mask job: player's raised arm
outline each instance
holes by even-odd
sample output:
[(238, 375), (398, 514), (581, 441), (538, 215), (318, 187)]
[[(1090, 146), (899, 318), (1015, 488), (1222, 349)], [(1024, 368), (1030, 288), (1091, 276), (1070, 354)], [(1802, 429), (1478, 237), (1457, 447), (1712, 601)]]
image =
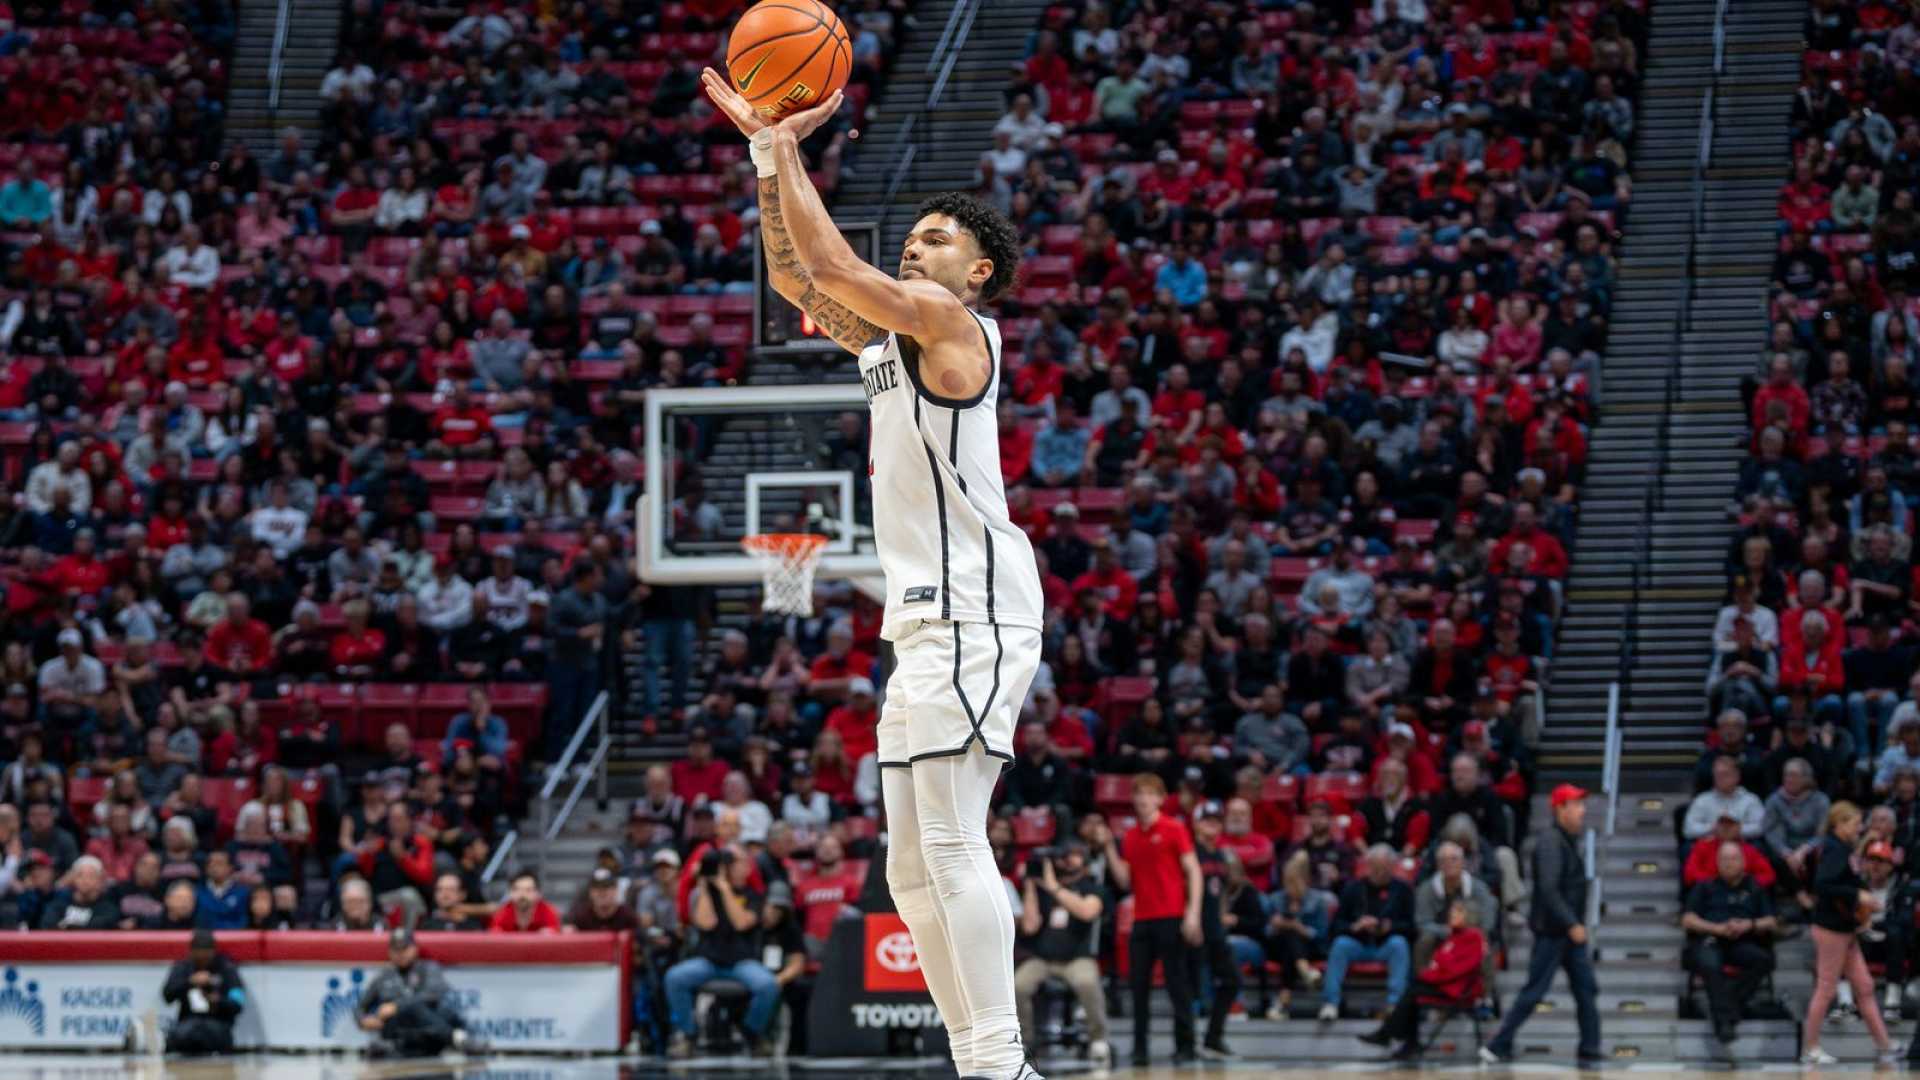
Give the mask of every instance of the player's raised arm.
[(786, 118), (771, 129), (772, 147), (782, 189), (782, 207), (788, 232), (800, 262), (816, 286), (857, 315), (883, 329), (929, 340), (952, 334), (976, 332), (961, 299), (947, 287), (926, 278), (899, 280), (860, 260), (835, 225), (806, 172), (799, 150), (799, 139), (831, 115), (840, 95), (836, 94), (820, 106)]
[[(857, 315), (819, 290), (799, 259), (785, 225), (780, 180), (776, 173), (768, 171), (758, 176), (760, 246), (767, 265), (769, 282), (777, 293), (804, 312), (839, 345), (855, 354), (884, 335), (886, 331)], [(709, 98), (749, 138), (769, 125), (719, 73), (707, 68), (701, 75)]]

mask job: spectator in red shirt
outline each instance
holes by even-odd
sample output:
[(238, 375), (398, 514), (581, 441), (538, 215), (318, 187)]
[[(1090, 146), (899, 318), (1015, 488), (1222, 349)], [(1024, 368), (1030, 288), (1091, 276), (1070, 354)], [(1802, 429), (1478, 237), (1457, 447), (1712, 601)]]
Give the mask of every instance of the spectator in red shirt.
[(494, 453), (490, 415), (486, 407), (473, 401), (469, 384), (462, 381), (454, 381), (451, 400), (435, 413), (429, 423), (433, 437), (425, 449), (430, 456), (442, 458), (454, 457), (483, 459), (492, 457)]
[(1046, 411), (1047, 405), (1060, 394), (1064, 383), (1065, 369), (1056, 362), (1052, 342), (1044, 336), (1032, 340), (1026, 361), (1013, 375), (1013, 398), (1020, 412), (1032, 414)]
[(1793, 179), (1780, 189), (1778, 204), (1779, 217), (1793, 229), (1812, 232), (1829, 219), (1831, 210), (1830, 190), (1814, 177), (1812, 159), (1805, 157), (1795, 164)]
[(856, 764), (866, 756), (877, 752), (877, 713), (874, 702), (875, 689), (871, 680), (863, 675), (848, 680), (848, 701), (829, 712), (824, 729), (840, 735), (846, 756)]
[(793, 883), (794, 897), (802, 917), (804, 934), (811, 946), (824, 946), (832, 931), (832, 925), (846, 907), (857, 902), (864, 884), (863, 878), (844, 859), (844, 850), (839, 840), (830, 833), (822, 836), (815, 846), (815, 862), (811, 872), (796, 877)]
[(1008, 487), (1019, 483), (1026, 475), (1030, 467), (1034, 445), (1034, 433), (1018, 422), (1012, 403), (1003, 399), (998, 404), (998, 440), (1001, 470), (1004, 482)]
[(1717, 862), (1720, 847), (1727, 843), (1739, 844), (1747, 873), (1762, 889), (1771, 889), (1776, 880), (1776, 872), (1771, 862), (1758, 848), (1743, 840), (1740, 819), (1724, 813), (1717, 821), (1713, 832), (1695, 841), (1689, 851), (1683, 870), (1683, 882), (1688, 888), (1714, 878), (1718, 872)]
[(383, 631), (369, 626), (370, 606), (366, 600), (357, 598), (343, 605), (344, 628), (333, 637), (330, 647), (330, 658), (335, 674), (344, 678), (364, 680), (371, 677), (381, 665), (386, 651), (386, 637)]
[(1776, 353), (1769, 363), (1767, 382), (1756, 391), (1752, 402), (1751, 423), (1756, 432), (1767, 426), (1770, 405), (1777, 400), (1787, 405), (1787, 422), (1790, 433), (1803, 440), (1809, 431), (1810, 415), (1810, 398), (1804, 386), (1796, 379), (1791, 358), (1783, 353)]
[[(1201, 870), (1187, 826), (1174, 817), (1160, 813), (1167, 794), (1163, 780), (1154, 773), (1139, 773), (1132, 782), (1132, 802), (1138, 820), (1117, 847), (1109, 840), (1104, 855), (1114, 885), (1132, 891), (1135, 920), (1129, 943), (1133, 1016), (1149, 1016), (1153, 969), (1158, 962), (1164, 967), (1166, 985), (1173, 1002), (1176, 1060), (1192, 1060), (1195, 1051), (1189, 958), (1201, 944)], [(1137, 1068), (1148, 1062), (1147, 1025), (1137, 1026), (1131, 1055)]]
[(562, 928), (557, 910), (543, 899), (537, 875), (531, 871), (521, 871), (512, 878), (508, 899), (496, 912), (489, 927), (490, 932), (504, 933), (557, 932)]
[(227, 674), (238, 676), (248, 676), (265, 670), (272, 660), (271, 635), (265, 623), (251, 617), (249, 597), (244, 593), (236, 591), (228, 596), (227, 616), (210, 629), (204, 648), (204, 656), (209, 664)]
[(69, 595), (89, 598), (97, 596), (107, 586), (109, 576), (107, 564), (98, 559), (95, 550), (95, 538), (92, 528), (82, 528), (75, 533), (72, 551), (55, 562), (51, 572), (60, 589)]
[(1090, 590), (1099, 591), (1106, 600), (1105, 611), (1108, 618), (1121, 622), (1131, 621), (1138, 595), (1138, 582), (1120, 565), (1113, 541), (1103, 534), (1090, 542), (1094, 555), (1094, 565), (1070, 583), (1073, 591), (1077, 595)]
[(1175, 363), (1166, 371), (1164, 387), (1152, 400), (1152, 417), (1157, 430), (1156, 437), (1164, 437), (1179, 445), (1191, 439), (1201, 423), (1206, 402), (1204, 393), (1190, 387), (1190, 372), (1184, 363)]
[(1555, 579), (1563, 579), (1567, 573), (1569, 562), (1564, 548), (1553, 534), (1540, 527), (1537, 522), (1537, 513), (1531, 503), (1520, 501), (1514, 505), (1512, 528), (1495, 545), (1488, 558), (1492, 566), (1506, 566), (1508, 562), (1508, 551), (1515, 543), (1525, 543), (1533, 553), (1534, 557), (1529, 568), (1531, 573)]
[(1538, 685), (1532, 678), (1531, 659), (1519, 649), (1520, 626), (1517, 619), (1504, 613), (1496, 622), (1494, 630), (1494, 651), (1485, 659), (1484, 668), (1496, 696), (1501, 703), (1503, 714), (1516, 702), (1522, 693), (1537, 693)]
[[(1818, 723), (1824, 724), (1835, 720), (1843, 705), (1845, 674), (1841, 645), (1844, 624), (1817, 608), (1792, 608), (1782, 618), (1782, 646), (1780, 652), (1779, 688), (1784, 693), (1800, 689), (1806, 693)], [(1788, 628), (1794, 631), (1789, 642)]]
[(810, 668), (809, 696), (821, 702), (835, 702), (844, 700), (850, 689), (852, 680), (857, 677), (870, 679), (873, 665), (872, 656), (854, 648), (851, 624), (843, 620), (834, 624), (828, 631), (826, 651), (814, 660)]
[(168, 374), (170, 380), (182, 382), (193, 388), (204, 389), (224, 379), (224, 355), (219, 342), (219, 336), (203, 313), (196, 311), (188, 320), (179, 339), (168, 352)]
[(686, 758), (674, 762), (670, 768), (674, 792), (692, 807), (721, 798), (723, 782), (731, 767), (727, 763), (715, 759), (709, 730), (705, 725), (695, 724), (688, 731), (688, 754)]

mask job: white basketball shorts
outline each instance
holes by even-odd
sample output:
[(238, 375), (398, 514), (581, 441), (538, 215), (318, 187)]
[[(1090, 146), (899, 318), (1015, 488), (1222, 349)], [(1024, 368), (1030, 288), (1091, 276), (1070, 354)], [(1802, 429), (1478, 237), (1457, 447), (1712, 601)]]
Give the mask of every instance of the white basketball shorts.
[(894, 642), (895, 664), (887, 682), (884, 706), (877, 724), (878, 762), (882, 767), (906, 767), (916, 760), (963, 753), (978, 748), (1011, 764), (1014, 731), (1041, 658), (1041, 637), (1036, 629), (974, 622), (960, 623), (928, 618)]

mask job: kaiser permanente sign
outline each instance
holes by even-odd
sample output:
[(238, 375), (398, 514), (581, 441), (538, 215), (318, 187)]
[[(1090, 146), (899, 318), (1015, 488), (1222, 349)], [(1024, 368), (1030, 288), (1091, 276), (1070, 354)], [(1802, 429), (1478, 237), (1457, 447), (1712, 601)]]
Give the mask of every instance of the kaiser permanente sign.
[[(631, 941), (628, 934), (491, 935), (420, 933), (421, 955), (441, 963), (471, 1032), (501, 1050), (618, 1051), (628, 1039)], [(187, 952), (187, 933), (55, 932), (0, 933), (0, 1048), (118, 1048), (148, 1010), (158, 1011), (164, 1025), (176, 1012), (160, 998), (167, 968)], [(241, 1047), (300, 1049), (356, 1048), (367, 1042), (354, 1011), (359, 994), (388, 961), (383, 933), (234, 932), (216, 934), (219, 948), (239, 965), (249, 1000), (235, 1031)]]

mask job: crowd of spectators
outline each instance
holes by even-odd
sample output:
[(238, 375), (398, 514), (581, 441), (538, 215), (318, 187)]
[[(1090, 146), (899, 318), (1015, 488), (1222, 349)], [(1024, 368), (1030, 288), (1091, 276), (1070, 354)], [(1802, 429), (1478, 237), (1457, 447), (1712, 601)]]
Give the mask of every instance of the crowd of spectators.
[[(688, 701), (701, 593), (638, 584), (626, 559), (638, 472), (631, 409), (651, 387), (721, 382), (744, 373), (753, 187), (740, 142), (694, 93), (693, 66), (717, 52), (727, 12), (589, 2), (551, 14), (407, 5), (357, 11), (326, 87), (326, 136), (317, 151), (148, 156), (83, 124), (57, 189), (23, 162), (0, 194), (0, 221), (39, 234), (18, 249), (0, 378), (19, 505), (0, 506), (10, 648), (0, 662), (0, 844), (11, 850), (10, 918), (35, 925), (391, 925), (538, 930), (635, 918), (656, 992), (638, 994), (661, 1046), (683, 1041), (691, 992), (723, 968), (755, 993), (748, 1033), (765, 1036), (768, 985), (790, 989), (799, 969), (751, 970), (785, 911), (814, 951), (858, 893), (880, 829), (873, 749), (880, 612), (862, 596), (823, 584), (813, 617), (767, 618), (721, 637)], [(1116, 965), (1135, 899), (1109, 869), (1135, 816), (1132, 775), (1159, 777), (1169, 818), (1195, 826), (1227, 953), (1276, 1012), (1305, 988), (1337, 1016), (1355, 978), (1379, 969), (1391, 1004), (1442, 940), (1456, 898), (1492, 941), (1525, 893), (1514, 852), (1528, 825), (1532, 746), (1586, 452), (1587, 370), (1604, 345), (1645, 21), (1633, 4), (1395, 1), (1360, 8), (1052, 8), (1021, 65), (979, 181), (1028, 239), (1025, 282), (1003, 307), (1002, 458), (1014, 517), (1034, 538), (1051, 613), (1045, 656), (990, 838), (1015, 903), (1100, 911), (1066, 941), (1025, 917), (1023, 947), (1085, 988), (1083, 956)], [(550, 757), (599, 687), (612, 652), (665, 641), (639, 711), (688, 735), (689, 757), (649, 774), (626, 837), (565, 919), (522, 876), (497, 909), (475, 887), (526, 760)], [(854, 13), (857, 94), (815, 147), (825, 185), (906, 18), (903, 6), (871, 0)], [(690, 466), (675, 530), (716, 527)], [(821, 452), (864, 457), (863, 418), (853, 415)], [(218, 111), (171, 66), (166, 102)], [(493, 702), (534, 683), (551, 689), (504, 718)], [(486, 679), (474, 702), (435, 695)]]
[[(1920, 715), (1917, 711), (1912, 503), (1915, 497), (1914, 306), (1911, 299), (1920, 226), (1913, 204), (1920, 182), (1909, 163), (1920, 136), (1920, 115), (1901, 92), (1920, 57), (1920, 17), (1885, 5), (1821, 1), (1808, 12), (1802, 85), (1794, 98), (1792, 163), (1778, 196), (1779, 242), (1771, 273), (1768, 335), (1743, 390), (1749, 442), (1729, 512), (1735, 523), (1726, 556), (1727, 596), (1716, 623), (1706, 689), (1713, 722), (1694, 782), (1700, 793), (1681, 821), (1689, 887), (1730, 879), (1777, 900), (1780, 924), (1825, 926), (1822, 882), (1844, 874), (1873, 892), (1877, 905), (1861, 938), (1867, 958), (1885, 977), (1884, 1004), (1899, 1009), (1913, 958), (1913, 902), (1909, 884), (1920, 779)], [(1767, 935), (1735, 935), (1732, 946), (1704, 932), (1700, 946), (1748, 953), (1742, 969), (1771, 964)], [(1822, 982), (1843, 1012), (1862, 1007), (1822, 957)], [(1865, 822), (1836, 848), (1829, 820), (1860, 816)]]
[[(1527, 888), (1514, 853), (1527, 828), (1536, 717), (1572, 535), (1592, 403), (1584, 373), (1604, 348), (1618, 226), (1632, 197), (1626, 170), (1645, 19), (1633, 5), (1400, 4), (1338, 9), (1052, 7), (1037, 30), (980, 167), (978, 192), (1008, 212), (1028, 242), (1021, 283), (998, 309), (1004, 345), (1000, 452), (1012, 515), (1034, 540), (1050, 609), (1045, 650), (989, 837), (1022, 926), (1021, 1009), (1030, 1044), (1043, 1035), (1031, 994), (1052, 978), (1079, 996), (1095, 1043), (1105, 1031), (1097, 971), (1124, 974), (1140, 885), (1117, 872), (1143, 775), (1164, 785), (1166, 817), (1191, 830), (1207, 882), (1205, 932), (1261, 998), (1232, 1006), (1284, 1014), (1298, 989), (1338, 1016), (1357, 976), (1383, 977), (1390, 1004), (1446, 938), (1452, 900), (1496, 943)], [(635, 825), (683, 861), (706, 807), (766, 874), (765, 850), (833, 835), (833, 860), (872, 858), (879, 796), (872, 727), (884, 664), (877, 607), (857, 592), (822, 582), (810, 617), (767, 617), (722, 634), (687, 716), (691, 756), (653, 778)], [(864, 417), (846, 414), (819, 448), (823, 466), (855, 468), (865, 457)], [(810, 935), (852, 901), (839, 885), (793, 893)], [(1235, 996), (1209, 945), (1198, 997)], [(1154, 893), (1155, 919), (1180, 920), (1177, 888)]]

